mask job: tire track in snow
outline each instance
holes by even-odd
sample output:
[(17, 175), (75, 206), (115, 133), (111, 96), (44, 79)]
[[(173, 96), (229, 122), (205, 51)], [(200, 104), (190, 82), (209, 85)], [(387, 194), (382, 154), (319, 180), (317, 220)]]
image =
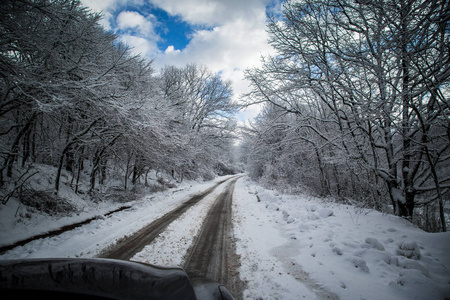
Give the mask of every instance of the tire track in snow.
[(98, 257), (126, 260), (129, 260), (137, 253), (141, 251), (145, 246), (149, 244), (174, 221), (190, 208), (210, 194), (220, 185), (231, 179), (227, 178), (227, 179), (220, 181), (210, 188), (199, 194), (195, 195), (175, 209), (162, 217), (154, 221), (132, 235), (123, 238), (114, 245), (104, 250)]
[(236, 299), (241, 299), (244, 285), (240, 280), (238, 268), (240, 263), (240, 259), (236, 252), (232, 234), (232, 198), (236, 181), (241, 177), (232, 180), (218, 197), (203, 223), (200, 233), (196, 238), (193, 246), (188, 252), (184, 267), (190, 278), (207, 278), (225, 285), (227, 288)]
[(192, 244), (194, 239), (198, 234), (202, 226), (202, 223), (211, 207), (215, 202), (218, 195), (223, 189), (222, 187), (211, 193), (201, 201), (182, 214), (179, 218), (175, 220), (149, 244), (144, 247), (142, 251), (133, 256), (130, 260), (157, 265), (166, 266), (176, 266), (183, 267), (185, 256)]

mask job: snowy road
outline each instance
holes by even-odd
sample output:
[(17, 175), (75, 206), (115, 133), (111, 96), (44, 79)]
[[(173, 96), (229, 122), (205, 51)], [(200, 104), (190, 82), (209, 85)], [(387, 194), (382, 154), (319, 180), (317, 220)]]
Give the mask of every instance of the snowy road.
[[(220, 181), (213, 186), (193, 197), (162, 217), (154, 221), (134, 234), (120, 240), (114, 245), (102, 252), (99, 256), (105, 258), (141, 261), (151, 263), (162, 263), (158, 261), (154, 261), (156, 248), (163, 248), (161, 240), (165, 243), (183, 239), (185, 247), (177, 247), (179, 253), (186, 252), (183, 258), (184, 263), (183, 267), (192, 278), (208, 278), (224, 284), (238, 300), (242, 298), (243, 284), (239, 278), (239, 258), (236, 254), (232, 236), (232, 198), (236, 181), (241, 177), (236, 177)], [(182, 219), (190, 214), (198, 216), (190, 221), (198, 224), (187, 223)], [(200, 209), (208, 213), (199, 215), (187, 210)], [(220, 186), (224, 190), (218, 195), (212, 193)], [(187, 239), (194, 236), (188, 249)], [(166, 229), (171, 225), (177, 229), (171, 231)], [(180, 233), (185, 236), (175, 236), (171, 233)], [(168, 263), (180, 265), (182, 261)], [(206, 198), (205, 203), (198, 203)]]
[(145, 246), (149, 244), (167, 228), (172, 222), (178, 218), (189, 209), (214, 191), (221, 184), (228, 180), (228, 179), (219, 182), (210, 188), (194, 196), (190, 199), (182, 204), (172, 211), (157, 219), (132, 235), (118, 241), (115, 245), (110, 247), (101, 253), (98, 257), (117, 259), (128, 260), (141, 251)]
[(236, 181), (240, 178), (235, 178), (228, 182), (226, 188), (218, 197), (206, 217), (199, 234), (196, 238), (194, 244), (188, 252), (187, 258), (185, 261), (184, 268), (191, 278), (199, 277), (212, 279), (223, 284), (229, 289), (236, 299), (242, 299), (243, 284), (240, 279), (238, 270), (240, 263), (239, 257), (236, 254), (236, 248), (233, 240), (232, 225), (232, 200)]

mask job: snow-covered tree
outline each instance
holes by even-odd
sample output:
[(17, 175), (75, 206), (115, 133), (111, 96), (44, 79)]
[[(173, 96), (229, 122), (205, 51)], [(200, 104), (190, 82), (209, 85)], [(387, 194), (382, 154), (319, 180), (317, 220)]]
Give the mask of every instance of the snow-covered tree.
[[(263, 68), (248, 70), (248, 78), (252, 81), (253, 91), (247, 96), (250, 103), (265, 102), (283, 111), (297, 116), (297, 128), (301, 128), (297, 140), (301, 146), (316, 144), (321, 162), (317, 162), (319, 169), (325, 166), (328, 171), (322, 173), (326, 189), (332, 192), (332, 181), (342, 196), (345, 184), (353, 191), (363, 189), (376, 207), (381, 208), (389, 198), (395, 212), (401, 216), (412, 218), (415, 205), (436, 199), (441, 207), (449, 186), (448, 173), (445, 169), (449, 162), (448, 109), (449, 66), (448, 3), (439, 1), (353, 1), (341, 0), (323, 1), (322, 0), (286, 1), (281, 20), (273, 19), (269, 26), (272, 46), (278, 51), (278, 56), (265, 58)], [(306, 128), (314, 135), (305, 140), (301, 134)], [(441, 213), (441, 224), (445, 231), (445, 222)], [(342, 182), (341, 178), (350, 178), (349, 182)], [(333, 172), (337, 172), (335, 179), (331, 180)]]
[[(236, 108), (231, 99), (232, 92), (230, 84), (204, 68), (191, 65), (181, 69), (173, 68), (175, 76), (154, 76), (151, 63), (138, 56), (132, 55), (129, 49), (99, 25), (100, 15), (92, 13), (81, 6), (79, 0), (27, 0), (19, 1), (7, 0), (1, 3), (0, 20), (0, 152), (2, 160), (0, 164), (0, 186), (6, 190), (19, 178), (26, 178), (27, 165), (38, 163), (52, 165), (56, 168), (53, 184), (55, 193), (59, 193), (63, 171), (67, 171), (73, 177), (67, 181), (78, 193), (82, 173), (89, 178), (90, 186), (86, 192), (94, 192), (110, 178), (121, 179), (125, 188), (138, 183), (152, 170), (161, 171), (171, 174), (180, 180), (184, 177), (197, 177), (213, 173), (231, 142), (234, 125), (232, 115)], [(176, 88), (181, 92), (175, 98)]]
[(188, 147), (187, 158), (183, 159), (176, 169), (181, 169), (191, 176), (196, 172), (205, 173), (211, 172), (211, 166), (216, 166), (219, 162), (224, 163), (229, 157), (230, 147), (235, 137), (233, 132), (236, 126), (232, 115), (237, 111), (237, 106), (231, 99), (232, 94), (231, 83), (221, 79), (219, 75), (213, 73), (203, 66), (189, 65), (183, 68), (170, 66), (161, 70), (161, 88), (167, 103), (173, 111), (175, 116), (172, 125), (175, 132), (183, 132), (183, 138)]

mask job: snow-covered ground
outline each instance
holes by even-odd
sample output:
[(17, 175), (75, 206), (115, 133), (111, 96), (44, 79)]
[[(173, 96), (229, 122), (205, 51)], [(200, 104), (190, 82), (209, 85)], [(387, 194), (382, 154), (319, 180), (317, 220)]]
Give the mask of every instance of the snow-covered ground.
[[(450, 299), (450, 233), (426, 233), (399, 218), (369, 210), (364, 210), (311, 197), (283, 195), (262, 188), (245, 178), (237, 180), (233, 201), (233, 219), (237, 250), (241, 258), (240, 278), (248, 284), (244, 295), (246, 299), (321, 299), (325, 298), (356, 299)], [(172, 210), (191, 195), (207, 189), (223, 178), (219, 178), (211, 182), (185, 182), (176, 188), (149, 195), (130, 203), (132, 208), (95, 220), (89, 224), (52, 238), (41, 239), (1, 254), (0, 259), (50, 257), (95, 257), (104, 248), (122, 237), (138, 230), (146, 224)], [(199, 228), (202, 219), (215, 198), (223, 189), (222, 185), (175, 221), (157, 238), (132, 259), (162, 265), (182, 265), (184, 256)], [(93, 205), (87, 203), (79, 215), (56, 220), (37, 216), (27, 219), (14, 217), (18, 204), (13, 202), (0, 208), (1, 228), (0, 245), (6, 245), (26, 237), (91, 217), (113, 209), (107, 202)]]
[(450, 233), (426, 233), (400, 218), (370, 210), (334, 203), (311, 197), (283, 195), (261, 188), (245, 178), (238, 181), (234, 195), (235, 221), (235, 233), (238, 239), (238, 253), (242, 257), (241, 277), (247, 281), (248, 288), (244, 298), (255, 299), (436, 299), (450, 298)]

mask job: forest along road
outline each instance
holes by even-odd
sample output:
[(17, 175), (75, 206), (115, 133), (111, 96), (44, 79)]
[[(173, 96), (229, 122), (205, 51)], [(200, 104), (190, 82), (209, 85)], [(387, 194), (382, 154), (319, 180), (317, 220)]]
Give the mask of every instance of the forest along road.
[(162, 232), (166, 229), (169, 224), (179, 217), (190, 208), (210, 194), (221, 184), (230, 179), (228, 178), (217, 183), (213, 186), (205, 191), (194, 196), (187, 201), (181, 204), (180, 206), (144, 227), (132, 235), (123, 238), (114, 245), (104, 250), (98, 257), (125, 260), (130, 260), (134, 255), (142, 250), (145, 246), (149, 244)]
[(209, 278), (226, 286), (227, 288), (236, 299), (242, 299), (242, 293), (244, 288), (244, 284), (239, 277), (239, 270), (240, 260), (236, 252), (232, 234), (232, 198), (236, 181), (241, 177), (233, 179), (227, 186), (223, 192), (217, 198), (214, 204), (211, 208), (193, 245), (188, 252), (185, 262), (184, 267), (189, 276), (195, 280), (198, 278)]

